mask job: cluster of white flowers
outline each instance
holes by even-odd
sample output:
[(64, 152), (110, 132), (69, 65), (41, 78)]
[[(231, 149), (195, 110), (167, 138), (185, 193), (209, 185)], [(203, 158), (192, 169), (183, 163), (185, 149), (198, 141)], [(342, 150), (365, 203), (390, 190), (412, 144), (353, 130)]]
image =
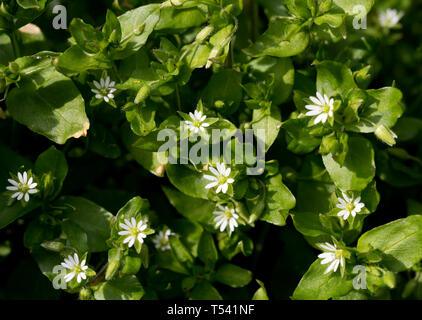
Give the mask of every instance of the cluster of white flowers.
[(332, 98), (330, 99), (326, 94), (322, 95), (321, 93), (317, 92), (317, 97), (312, 96), (308, 98), (315, 104), (313, 105), (306, 105), (305, 108), (309, 110), (305, 115), (308, 116), (317, 116), (314, 121), (315, 125), (319, 123), (325, 123), (329, 117), (333, 117), (334, 109), (334, 99)]
[(379, 13), (378, 16), (379, 22), (382, 27), (388, 28), (392, 28), (397, 25), (403, 16), (404, 14), (403, 12), (399, 12), (395, 9), (386, 9), (388, 10)]
[(145, 238), (148, 236), (142, 232), (147, 228), (147, 224), (143, 222), (145, 221), (140, 220), (139, 222), (133, 217), (130, 219), (132, 220), (124, 219), (124, 223), (119, 224), (122, 230), (117, 233), (122, 236), (127, 236), (123, 241), (124, 244), (128, 243), (129, 248), (133, 246), (135, 244), (136, 240), (143, 244)]
[(34, 194), (40, 191), (36, 189), (37, 185), (37, 183), (33, 182), (33, 177), (28, 178), (28, 174), (26, 171), (22, 173), (18, 172), (18, 181), (16, 181), (12, 179), (8, 179), (8, 182), (12, 185), (5, 188), (10, 191), (16, 191), (12, 194), (11, 198), (17, 198), (17, 200), (21, 200), (23, 197), (26, 202), (28, 202), (30, 198), (30, 194)]
[(225, 193), (227, 192), (229, 184), (233, 184), (234, 180), (233, 178), (229, 178), (231, 171), (231, 169), (226, 167), (224, 163), (217, 163), (216, 167), (218, 168), (216, 169), (213, 167), (209, 167), (209, 171), (214, 175), (204, 175), (204, 178), (212, 182), (205, 186), (205, 188), (209, 189), (217, 186), (216, 193), (222, 192)]
[(213, 213), (216, 217), (214, 219), (215, 224), (215, 228), (220, 229), (220, 232), (223, 232), (228, 227), (231, 234), (233, 232), (236, 227), (238, 227), (238, 223), (237, 220), (240, 216), (236, 214), (234, 209), (231, 209), (226, 206), (224, 207), (220, 205), (218, 205), (219, 211), (218, 210), (213, 212)]
[(339, 266), (344, 267), (345, 265), (345, 260), (343, 254), (343, 250), (337, 248), (337, 246), (327, 242), (323, 244), (319, 244), (319, 245), (324, 252), (318, 255), (319, 258), (322, 259), (321, 264), (326, 264), (330, 263), (330, 264), (324, 273), (325, 274), (326, 274), (332, 271), (336, 272)]
[(70, 272), (65, 275), (63, 279), (67, 282), (69, 282), (76, 276), (77, 283), (81, 283), (82, 279), (86, 280), (86, 273), (85, 273), (88, 268), (89, 267), (85, 265), (86, 261), (87, 260), (81, 260), (83, 261), (79, 262), (79, 258), (77, 254), (75, 253), (73, 257), (70, 254), (67, 259), (65, 258), (61, 265), (62, 266), (70, 271)]
[(338, 202), (340, 202), (335, 206), (338, 208), (343, 210), (339, 211), (337, 215), (345, 220), (347, 220), (349, 216), (355, 217), (357, 213), (359, 213), (361, 210), (365, 205), (365, 204), (360, 202), (361, 198), (360, 196), (355, 199), (354, 199), (353, 195), (352, 197), (348, 197), (343, 191), (342, 194), (343, 199), (342, 197), (338, 198)]
[(108, 103), (110, 100), (114, 98), (114, 94), (113, 94), (117, 89), (114, 88), (115, 84), (115, 82), (111, 80), (109, 76), (107, 76), (106, 79), (102, 78), (101, 77), (100, 82), (99, 82), (95, 80), (93, 82), (94, 86), (98, 89), (91, 89), (97, 99), (104, 99), (104, 101)]
[(166, 251), (171, 249), (169, 238), (171, 236), (176, 235), (169, 229), (168, 229), (164, 232), (165, 231), (160, 231), (157, 235), (153, 237), (152, 242), (153, 242), (156, 249), (162, 251)]
[(194, 113), (190, 112), (189, 111), (189, 115), (192, 121), (186, 120), (185, 123), (188, 129), (189, 130), (197, 134), (200, 131), (205, 132), (205, 128), (210, 126), (209, 125), (211, 124), (203, 122), (208, 118), (204, 115), (203, 115), (201, 111), (195, 110)]

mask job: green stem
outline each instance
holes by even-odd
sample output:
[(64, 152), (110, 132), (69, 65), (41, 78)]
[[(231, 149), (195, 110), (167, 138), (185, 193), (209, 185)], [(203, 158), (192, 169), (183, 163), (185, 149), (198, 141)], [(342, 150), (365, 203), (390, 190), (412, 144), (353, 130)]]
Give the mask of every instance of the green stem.
[(177, 106), (179, 111), (183, 111), (181, 109), (181, 102), (180, 93), (179, 86), (180, 85), (176, 84), (175, 95), (176, 93)]
[(20, 42), (19, 44), (18, 38), (16, 32), (12, 32), (10, 35), (11, 42), (13, 49), (13, 53), (14, 51), (15, 58), (19, 58), (21, 55)]

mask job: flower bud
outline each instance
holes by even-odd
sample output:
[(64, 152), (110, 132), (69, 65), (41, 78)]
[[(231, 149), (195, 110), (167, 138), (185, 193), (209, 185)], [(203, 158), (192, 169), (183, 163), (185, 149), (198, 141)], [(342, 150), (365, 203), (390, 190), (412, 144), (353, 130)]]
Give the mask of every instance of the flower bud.
[(91, 300), (92, 298), (92, 293), (91, 289), (85, 287), (81, 289), (79, 293), (79, 299), (82, 300)]
[(222, 49), (220, 46), (217, 46), (212, 49), (208, 58), (208, 60), (205, 68), (207, 69), (210, 68), (213, 62), (212, 60), (216, 58), (218, 56)]
[(381, 126), (377, 126), (375, 132), (376, 137), (388, 145), (391, 146), (395, 145), (397, 136), (392, 130), (383, 125), (379, 125)]
[(166, 164), (163, 164), (159, 166), (155, 171), (155, 172), (157, 175), (158, 176), (164, 176), (164, 175), (166, 168)]
[(118, 271), (120, 266), (120, 260), (118, 259), (114, 259), (108, 264), (105, 276), (105, 279), (108, 280), (112, 279)]
[(225, 105), (224, 101), (218, 100), (216, 101), (215, 101), (214, 105), (216, 109), (222, 109)]
[(20, 68), (18, 64), (14, 62), (10, 62), (9, 65), (9, 69), (11, 73), (15, 74), (19, 73)]
[(206, 39), (208, 38), (210, 34), (214, 31), (214, 27), (210, 25), (209, 25), (205, 27), (197, 34), (195, 40), (197, 43), (201, 43)]
[(330, 10), (332, 6), (332, 0), (323, 0), (321, 1), (320, 1), (318, 10), (319, 14), (325, 13), (326, 12)]
[(396, 281), (394, 273), (390, 272), (392, 271), (386, 271), (388, 272), (384, 273), (383, 278), (384, 283), (391, 289), (394, 289), (396, 285)]
[(409, 297), (414, 291), (418, 285), (418, 281), (415, 279), (411, 279), (406, 285), (402, 293), (402, 298), (405, 299)]
[(47, 241), (42, 243), (41, 242), (41, 247), (42, 247), (50, 251), (59, 252), (63, 250), (64, 249), (64, 245), (62, 242), (52, 241)]
[(152, 88), (148, 85), (144, 85), (138, 92), (135, 98), (134, 102), (135, 104), (139, 104), (147, 99), (150, 93), (151, 89)]
[(234, 7), (234, 5), (232, 4), (227, 5), (226, 7), (224, 7), (223, 11), (228, 12), (226, 13), (231, 13), (233, 11)]

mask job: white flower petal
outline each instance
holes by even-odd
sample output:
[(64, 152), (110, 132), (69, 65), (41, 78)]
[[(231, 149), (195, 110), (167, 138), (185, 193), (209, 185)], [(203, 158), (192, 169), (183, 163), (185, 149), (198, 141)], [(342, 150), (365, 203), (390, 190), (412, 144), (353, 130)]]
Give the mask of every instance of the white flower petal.
[(18, 186), (19, 184), (19, 183), (12, 179), (8, 179), (8, 182), (14, 186)]

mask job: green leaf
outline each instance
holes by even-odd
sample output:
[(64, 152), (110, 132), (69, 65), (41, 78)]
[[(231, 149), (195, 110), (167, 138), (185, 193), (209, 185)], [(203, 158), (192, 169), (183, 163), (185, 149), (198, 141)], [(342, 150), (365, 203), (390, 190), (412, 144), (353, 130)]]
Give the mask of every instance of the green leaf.
[(264, 283), (258, 280), (256, 280), (260, 287), (255, 293), (252, 298), (252, 300), (269, 300), (269, 299), (266, 288), (265, 289)]
[(303, 31), (300, 25), (301, 21), (296, 21), (290, 18), (283, 17), (271, 21), (269, 27), (257, 40), (252, 46), (245, 50), (246, 53), (255, 57), (267, 55), (278, 57), (288, 57), (296, 55), (305, 50), (309, 42), (309, 32)]
[(149, 4), (129, 11), (118, 17), (121, 26), (122, 36), (122, 47), (117, 50), (115, 54), (115, 58), (122, 59), (136, 52), (143, 46), (154, 29), (160, 18), (160, 4)]
[(311, 17), (312, 15), (311, 11), (308, 7), (308, 1), (306, 0), (285, 0), (285, 4), (291, 14), (297, 17), (301, 17), (306, 19)]
[(201, 261), (207, 266), (212, 270), (214, 266), (218, 259), (218, 253), (212, 235), (208, 232), (203, 232), (199, 243), (198, 252), (198, 256)]
[(314, 23), (318, 25), (328, 24), (329, 26), (333, 28), (337, 28), (341, 26), (343, 23), (345, 18), (344, 14), (325, 14), (316, 18), (315, 17)]
[(371, 182), (375, 175), (374, 149), (368, 140), (360, 137), (350, 137), (348, 144), (349, 149), (345, 160), (343, 166), (340, 166), (333, 158), (331, 154), (324, 155), (322, 156), (324, 164), (331, 178), (338, 188), (344, 191), (350, 190), (359, 191), (363, 190)]
[(295, 212), (292, 216), (295, 228), (301, 233), (306, 236), (310, 237), (329, 236), (330, 234), (327, 229), (323, 226), (319, 217), (319, 212)]
[(63, 144), (71, 137), (78, 138), (85, 135), (90, 125), (87, 117), (85, 111), (84, 101), (80, 93), (71, 80), (55, 70), (52, 66), (31, 75), (30, 80), (22, 82), (19, 87), (12, 89), (8, 95), (6, 102), (8, 110), (13, 118), (20, 123), (26, 126), (31, 130), (42, 135), (59, 144)]
[(204, 187), (210, 182), (204, 178), (204, 174), (200, 173), (189, 167), (184, 165), (178, 165), (168, 164), (166, 169), (167, 175), (171, 183), (179, 190), (189, 196), (196, 198), (208, 199), (208, 190)]
[[(125, 274), (137, 274), (141, 268), (142, 260), (139, 256), (125, 256), (123, 259), (122, 273)], [(146, 248), (148, 246), (142, 246), (142, 249)]]
[(269, 149), (276, 139), (280, 130), (281, 126), (281, 116), (280, 111), (278, 107), (272, 106), (270, 112), (268, 112), (262, 109), (255, 109), (253, 112), (252, 122), (252, 126), (254, 133), (257, 138), (260, 138), (260, 135), (258, 134), (258, 130), (264, 130), (265, 134), (265, 152)]
[(270, 93), (270, 99), (274, 105), (278, 105), (286, 101), (290, 95), (292, 91), (295, 78), (295, 71), (291, 59), (287, 58), (277, 58), (266, 56), (252, 60), (249, 65), (255, 77), (259, 80), (264, 81), (269, 75), (273, 75), (274, 78), (272, 87)]
[(155, 30), (172, 29), (184, 29), (199, 26), (206, 22), (206, 15), (202, 6), (196, 6), (191, 8), (185, 8), (169, 7), (161, 9), (160, 14), (160, 19), (156, 26), (155, 25)]
[(137, 135), (144, 136), (149, 133), (156, 128), (156, 124), (154, 118), (155, 118), (156, 110), (153, 108), (146, 107), (142, 107), (139, 105), (133, 105), (130, 109), (126, 111), (126, 119), (130, 122), (132, 131)]
[(185, 217), (192, 221), (196, 222), (200, 222), (205, 224), (209, 224), (211, 220), (213, 211), (215, 210), (215, 204), (211, 201), (192, 197), (188, 196), (181, 192), (167, 186), (163, 186), (162, 188), (165, 194), (172, 205), (177, 211)]
[(138, 196), (136, 196), (129, 200), (118, 212), (116, 216), (116, 221), (119, 222), (122, 217), (129, 220), (132, 218), (136, 218), (139, 214), (145, 214), (148, 210), (150, 206), (150, 205), (149, 201)]
[(291, 192), (283, 183), (281, 174), (277, 174), (277, 175), (266, 178), (265, 182), (266, 188), (266, 205), (263, 213), (259, 219), (279, 226), (285, 225), (288, 214), (290, 209), (294, 208), (296, 204), (296, 200)]
[(366, 13), (369, 13), (375, 1), (376, 0), (333, 0), (334, 3), (345, 11), (345, 12), (350, 15), (354, 15), (358, 13), (354, 11), (357, 6), (362, 6), (366, 9)]
[(325, 275), (324, 273), (328, 265), (322, 265), (320, 259), (317, 259), (310, 267), (300, 281), (293, 294), (293, 299), (298, 300), (326, 300), (337, 297), (343, 296), (352, 290), (352, 280), (349, 280), (345, 277), (341, 278), (340, 272), (331, 272)]
[(5, 227), (17, 219), (33, 211), (41, 206), (43, 204), (38, 200), (32, 198), (27, 206), (23, 207), (20, 202), (16, 202), (11, 206), (8, 205), (10, 199), (9, 195), (4, 194), (0, 194), (0, 229)]
[(106, 41), (111, 42), (115, 42), (119, 43), (121, 41), (121, 37), (122, 35), (120, 23), (117, 17), (113, 11), (109, 10), (107, 10), (106, 18), (106, 22), (102, 28), (102, 32)]
[(132, 156), (140, 165), (153, 174), (160, 177), (163, 177), (165, 172), (165, 166), (159, 161), (159, 157), (160, 153), (142, 150), (138, 148), (134, 147), (135, 142), (140, 138), (131, 131), (129, 123), (126, 123), (121, 130), (121, 134), (123, 142), (125, 146), (129, 151)]
[(106, 242), (110, 236), (110, 221), (113, 215), (101, 207), (90, 201), (80, 197), (65, 196), (58, 199), (54, 204), (56, 207), (61, 208), (68, 219), (76, 224), (84, 230), (88, 236), (88, 245), (91, 252), (100, 252), (108, 249)]
[[(54, 199), (60, 192), (64, 181), (67, 175), (68, 171), (68, 167), (66, 159), (63, 153), (52, 146), (38, 157), (35, 164), (35, 174), (39, 176), (40, 178), (43, 177), (44, 196), (50, 199)], [(51, 189), (49, 189), (51, 184)]]
[(249, 271), (238, 266), (231, 264), (224, 264), (219, 267), (215, 274), (215, 280), (221, 283), (225, 284), (234, 288), (243, 287), (249, 284), (252, 279), (252, 273)]
[(69, 29), (73, 37), (80, 48), (84, 51), (88, 53), (96, 53), (102, 50), (106, 47), (107, 43), (103, 39), (103, 34), (92, 26), (86, 23), (82, 20), (78, 18), (74, 18), (71, 23)]
[(114, 279), (106, 282), (101, 283), (96, 291), (95, 289), (94, 295), (96, 300), (140, 300), (144, 294), (144, 290), (138, 279), (133, 275), (128, 275), (121, 278)]
[(178, 237), (171, 237), (170, 239), (170, 243), (172, 251), (178, 262), (189, 269), (193, 266), (194, 259), (189, 251), (186, 247), (181, 241)]
[(194, 257), (198, 257), (198, 249), (200, 240), (203, 232), (203, 228), (200, 224), (190, 221), (186, 219), (175, 219), (172, 224), (172, 230), (180, 236), (181, 243), (187, 248), (190, 254)]
[(369, 252), (375, 249), (382, 251), (384, 255), (382, 263), (390, 270), (396, 272), (400, 272), (410, 268), (422, 259), (422, 216), (418, 215), (414, 215), (406, 218), (397, 220), (375, 228), (365, 233), (358, 239), (357, 250), (362, 253)]
[(67, 237), (68, 244), (79, 252), (82, 253), (86, 252), (89, 250), (88, 241), (88, 236), (86, 232), (79, 226), (75, 223), (71, 221), (67, 220), (62, 223), (62, 228), (63, 232)]
[[(242, 75), (241, 73), (231, 69), (224, 69), (216, 73), (214, 73), (203, 92), (202, 97), (204, 103), (211, 108), (214, 108), (224, 115), (229, 115), (234, 113), (238, 108), (243, 96), (243, 92), (240, 84), (242, 79)], [(217, 102), (223, 102), (222, 106)]]
[(367, 90), (367, 99), (362, 107), (362, 111), (359, 116), (361, 121), (346, 125), (346, 129), (357, 132), (367, 133), (374, 132), (378, 126), (384, 125), (385, 127), (392, 128), (404, 112), (404, 108), (400, 103), (403, 95), (399, 89), (390, 87), (387, 87), (375, 90)]
[(189, 297), (189, 300), (221, 300), (223, 299), (215, 287), (211, 285), (208, 281), (205, 280), (195, 286), (191, 293)]
[(317, 91), (323, 94), (327, 94), (328, 97), (334, 97), (338, 95), (345, 99), (350, 91), (357, 88), (353, 75), (350, 69), (341, 63), (327, 60), (317, 64), (316, 66), (317, 70)]
[(111, 62), (101, 55), (94, 55), (85, 53), (79, 46), (76, 45), (69, 48), (58, 58), (56, 66), (59, 71), (63, 73), (68, 75), (72, 75), (83, 72), (89, 70), (100, 70), (107, 69), (111, 67)]
[(321, 142), (321, 138), (312, 134), (313, 129), (308, 127), (309, 119), (305, 118), (298, 118), (294, 119), (290, 119), (283, 123), (283, 127), (286, 131), (287, 149), (297, 154), (304, 154), (309, 153), (319, 146)]

